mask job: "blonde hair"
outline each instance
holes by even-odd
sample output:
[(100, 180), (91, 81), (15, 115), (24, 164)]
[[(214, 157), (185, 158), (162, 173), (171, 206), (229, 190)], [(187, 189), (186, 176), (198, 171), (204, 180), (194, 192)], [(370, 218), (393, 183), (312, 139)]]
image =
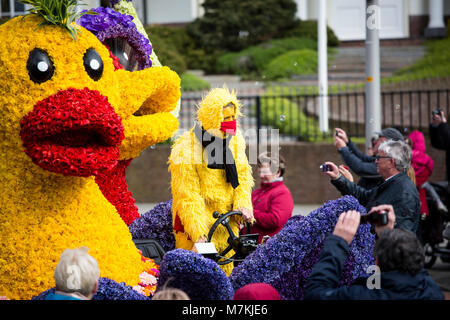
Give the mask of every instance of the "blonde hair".
[(100, 272), (97, 260), (88, 254), (88, 247), (82, 247), (77, 249), (67, 249), (61, 254), (59, 262), (56, 267), (54, 273), (54, 277), (57, 290), (69, 293), (74, 292), (78, 292), (87, 297), (91, 294), (100, 276)]
[(190, 300), (189, 296), (183, 291), (179, 289), (175, 288), (165, 288), (161, 290), (156, 292), (152, 298), (152, 300)]

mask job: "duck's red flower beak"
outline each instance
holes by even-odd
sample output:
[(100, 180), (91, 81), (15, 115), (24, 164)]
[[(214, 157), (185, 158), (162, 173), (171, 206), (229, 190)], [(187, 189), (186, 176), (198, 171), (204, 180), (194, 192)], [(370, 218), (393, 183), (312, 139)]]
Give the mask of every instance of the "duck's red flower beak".
[(108, 101), (108, 99), (97, 91), (90, 90), (86, 88), (82, 90), (70, 88), (59, 92), (37, 103), (31, 112), (21, 120), (21, 129), (20, 133), (26, 153), (34, 163), (47, 170), (65, 175), (80, 176), (86, 177), (97, 174), (101, 171), (110, 169), (117, 164), (119, 156), (119, 146), (124, 137), (124, 130), (121, 120)]

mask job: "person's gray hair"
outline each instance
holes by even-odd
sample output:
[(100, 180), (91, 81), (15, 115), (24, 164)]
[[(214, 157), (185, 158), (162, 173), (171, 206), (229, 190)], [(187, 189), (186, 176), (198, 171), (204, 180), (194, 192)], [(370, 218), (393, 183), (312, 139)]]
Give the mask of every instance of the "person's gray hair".
[(424, 249), (417, 237), (413, 232), (407, 230), (397, 229), (387, 229), (382, 232), (375, 245), (375, 255), (378, 259), (378, 265), (382, 272), (398, 271), (402, 273), (408, 273), (414, 277), (424, 266), (424, 261), (425, 257), (424, 253)]
[(54, 271), (54, 277), (56, 285), (56, 289), (63, 292), (70, 293), (77, 292), (82, 294), (87, 297), (91, 294), (100, 276), (100, 272), (97, 260), (88, 254), (88, 248), (84, 247), (76, 249), (67, 249), (61, 254), (60, 259)]
[(379, 150), (382, 150), (388, 156), (392, 157), (394, 160), (396, 169), (401, 172), (407, 172), (410, 166), (411, 162), (412, 153), (411, 149), (409, 145), (403, 141), (387, 140), (380, 145)]
[(273, 174), (277, 173), (278, 171), (280, 172), (280, 176), (281, 178), (284, 174), (286, 169), (286, 162), (284, 158), (279, 153), (277, 156), (273, 156), (270, 152), (264, 152), (259, 155), (257, 159), (257, 166), (260, 167), (264, 164), (267, 163), (270, 165), (270, 169)]

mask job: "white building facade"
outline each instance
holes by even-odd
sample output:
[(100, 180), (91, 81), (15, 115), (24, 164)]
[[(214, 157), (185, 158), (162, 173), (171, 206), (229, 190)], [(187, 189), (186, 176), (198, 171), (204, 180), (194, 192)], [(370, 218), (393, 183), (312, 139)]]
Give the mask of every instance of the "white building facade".
[[(420, 37), (427, 33), (427, 29), (445, 29), (445, 22), (450, 15), (450, 0), (379, 0), (381, 21), (380, 32), (380, 39), (400, 39)], [(186, 24), (203, 15), (202, 0), (132, 0), (142, 22), (146, 24), (181, 25)], [(327, 22), (341, 41), (352, 41), (365, 39), (365, 14), (366, 0), (327, 0)], [(318, 14), (318, 0), (294, 0), (297, 4), (297, 17), (303, 20), (317, 20)], [(14, 0), (0, 0), (0, 10), (2, 16), (16, 16), (25, 12), (28, 7)], [(99, 7), (101, 0), (86, 0), (82, 2), (88, 5), (83, 8)]]

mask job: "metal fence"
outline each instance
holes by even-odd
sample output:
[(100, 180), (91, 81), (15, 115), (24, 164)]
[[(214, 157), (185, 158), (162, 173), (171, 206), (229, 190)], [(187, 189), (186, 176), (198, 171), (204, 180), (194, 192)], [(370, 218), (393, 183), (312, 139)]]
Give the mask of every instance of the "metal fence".
[[(242, 112), (245, 116), (238, 120), (243, 131), (252, 130), (259, 133), (261, 129), (278, 129), (282, 140), (303, 141), (319, 141), (332, 136), (334, 127), (343, 128), (351, 137), (365, 137), (365, 92), (329, 93), (329, 123), (330, 131), (326, 133), (320, 132), (318, 123), (319, 109), (319, 98), (318, 94), (300, 95), (255, 95), (238, 97), (243, 105)], [(444, 110), (445, 114), (449, 114), (450, 102), (449, 89), (440, 90), (412, 90), (381, 92), (382, 127), (396, 127), (409, 130), (419, 130), (428, 135), (428, 127), (431, 120), (431, 111), (439, 107)], [(182, 96), (179, 119), (181, 131), (191, 129), (195, 120), (197, 107), (202, 98), (202, 96)]]

